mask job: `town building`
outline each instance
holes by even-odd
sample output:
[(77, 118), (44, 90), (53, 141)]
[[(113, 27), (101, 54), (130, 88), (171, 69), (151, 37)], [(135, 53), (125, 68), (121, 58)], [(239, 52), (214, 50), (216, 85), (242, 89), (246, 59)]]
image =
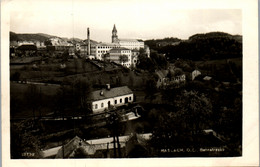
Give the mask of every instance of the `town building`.
[[(114, 146), (113, 141), (113, 137), (109, 137), (96, 139), (86, 140), (81, 138), (77, 136), (76, 136), (64, 145), (59, 146), (45, 150), (40, 151), (40, 157), (43, 158), (55, 158), (59, 159), (64, 158), (62, 159), (73, 158), (113, 158), (114, 156), (114, 151), (113, 153)], [(120, 145), (121, 150), (122, 149), (123, 157), (127, 157), (126, 151), (131, 152), (132, 152), (133, 149), (136, 142), (133, 142), (132, 139), (133, 137), (137, 136), (137, 139), (141, 141), (137, 144), (142, 144), (151, 139), (152, 135), (151, 133), (147, 133), (143, 134), (132, 134), (124, 136), (120, 136), (118, 137)], [(126, 148), (126, 144), (127, 146), (127, 151)]]
[(131, 63), (132, 67), (136, 67), (137, 61), (138, 61), (138, 57), (140, 54), (139, 50), (135, 49), (133, 49), (132, 52)]
[(91, 155), (95, 153), (95, 149), (87, 142), (86, 142), (77, 136), (76, 136), (66, 144), (64, 146), (60, 147), (56, 154), (55, 158), (59, 159), (60, 158), (81, 158), (77, 156), (86, 156)]
[(18, 56), (30, 56), (28, 57), (32, 56), (35, 56), (37, 52), (37, 47), (33, 44), (23, 44), (16, 48), (16, 53), (14, 53)]
[(90, 101), (92, 108), (93, 113), (96, 113), (101, 112), (110, 107), (115, 106), (120, 106), (125, 105), (129, 103), (132, 103), (134, 99), (133, 100), (134, 96), (132, 90), (131, 90), (126, 86), (118, 87), (114, 88), (110, 88), (110, 85), (108, 84), (106, 89), (103, 89), (92, 92), (90, 98), (91, 96)]
[(157, 74), (158, 78), (156, 85), (157, 88), (163, 88), (161, 87), (166, 86), (167, 82), (166, 81), (168, 80), (167, 75), (167, 71), (165, 70), (161, 70), (154, 72)]
[(186, 76), (187, 75), (184, 74), (180, 75), (173, 77), (171, 82), (174, 83), (179, 83), (187, 81), (186, 80)]
[(109, 51), (109, 60), (122, 65), (127, 67), (128, 69), (131, 66), (132, 62), (132, 54), (131, 50), (126, 48), (121, 47), (119, 48), (114, 48)]
[(90, 55), (93, 55), (97, 58), (95, 59), (103, 60), (105, 55), (108, 54), (111, 49), (115, 48), (119, 48), (120, 46), (119, 44), (113, 43), (99, 43), (95, 44), (92, 44), (90, 47)]
[(137, 49), (139, 50), (140, 48), (144, 48), (144, 41), (140, 39), (122, 39), (118, 38), (116, 26), (114, 25), (112, 32), (112, 43), (117, 43), (122, 47), (124, 47), (132, 50), (133, 49)]
[(148, 46), (146, 44), (144, 47), (145, 54), (146, 54), (149, 59), (150, 57), (150, 50)]
[(73, 44), (69, 43), (65, 40), (61, 38), (55, 37), (53, 37), (49, 39), (52, 44), (52, 46), (73, 46)]
[(193, 80), (198, 76), (202, 74), (201, 73), (199, 70), (195, 70), (191, 73), (192, 77), (192, 81)]
[[(81, 50), (80, 48), (81, 55), (86, 53), (89, 48), (90, 48), (90, 53), (87, 55), (90, 55), (96, 59), (101, 60), (109, 60), (119, 64), (121, 64), (129, 68), (130, 67), (135, 67), (138, 60), (139, 50), (142, 48), (149, 58), (150, 56), (150, 51), (148, 46), (145, 46), (143, 41), (138, 39), (122, 39), (118, 38), (116, 26), (115, 28), (115, 24), (112, 31), (112, 43), (106, 43), (102, 42), (98, 43), (88, 42), (88, 44), (82, 45)], [(128, 61), (124, 62), (120, 61), (119, 57), (123, 55), (127, 55), (128, 57)], [(89, 39), (89, 28), (88, 30), (88, 41)], [(89, 58), (88, 56), (85, 58)]]

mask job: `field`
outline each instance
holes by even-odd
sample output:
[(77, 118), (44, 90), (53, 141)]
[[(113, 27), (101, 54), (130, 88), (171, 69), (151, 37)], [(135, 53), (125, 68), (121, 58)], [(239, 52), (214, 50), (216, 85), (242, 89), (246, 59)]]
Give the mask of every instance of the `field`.
[(112, 63), (96, 61), (91, 62), (81, 59), (70, 60), (64, 64), (66, 64), (66, 68), (62, 69), (60, 59), (53, 59), (47, 61), (34, 63), (10, 65), (10, 74), (11, 80), (10, 84), (11, 106), (11, 118), (27, 118), (33, 116), (32, 107), (30, 96), (30, 86), (34, 85), (39, 92), (41, 93), (40, 106), (35, 112), (36, 117), (46, 115), (54, 112), (56, 96), (61, 84), (66, 85), (72, 85), (79, 80), (89, 82), (92, 86), (92, 90), (100, 89), (104, 85), (108, 83), (113, 87), (127, 85), (133, 90), (138, 90), (141, 96), (137, 99), (143, 99), (144, 93), (143, 91), (145, 82), (151, 75), (147, 72), (137, 73)]

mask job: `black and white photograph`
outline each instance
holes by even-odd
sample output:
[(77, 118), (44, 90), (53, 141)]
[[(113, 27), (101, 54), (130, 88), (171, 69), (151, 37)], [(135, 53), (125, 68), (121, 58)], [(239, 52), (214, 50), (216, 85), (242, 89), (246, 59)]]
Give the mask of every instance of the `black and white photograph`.
[[(181, 159), (189, 162), (188, 158), (197, 158), (208, 159), (213, 158), (240, 159), (245, 155), (245, 144), (250, 144), (243, 134), (259, 126), (254, 121), (246, 120), (246, 108), (251, 105), (245, 102), (245, 96), (251, 95), (245, 85), (252, 81), (245, 81), (245, 77), (249, 78), (244, 69), (251, 67), (244, 62), (253, 54), (245, 54), (245, 27), (245, 11), (237, 5), (220, 8), (214, 0), (216, 7), (204, 8), (200, 0), (201, 8), (193, 7), (191, 1), (181, 4), (186, 7), (178, 8), (180, 1), (130, 1), (109, 0), (85, 1), (81, 0), (49, 1), (14, 0), (5, 3), (9, 7), (7, 55), (1, 55), (8, 59), (7, 70), (9, 105), (7, 121), (9, 129), (8, 136), (8, 156), (11, 160), (32, 160), (39, 159), (45, 161), (57, 159), (89, 160), (112, 159), (113, 161), (142, 159), (147, 160), (162, 159)], [(249, 128), (243, 128), (248, 121), (254, 124)], [(210, 165), (219, 165), (216, 161)]]

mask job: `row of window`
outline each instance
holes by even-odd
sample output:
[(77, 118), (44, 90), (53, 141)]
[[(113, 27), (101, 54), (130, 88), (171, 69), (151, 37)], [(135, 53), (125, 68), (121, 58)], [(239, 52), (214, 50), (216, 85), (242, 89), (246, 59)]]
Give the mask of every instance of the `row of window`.
[(98, 51), (98, 53), (107, 53), (109, 51), (100, 50), (102, 51)]
[(130, 53), (132, 51), (128, 50), (123, 51), (125, 50), (123, 50), (120, 52), (125, 53)]
[(109, 49), (121, 47), (119, 46), (98, 46), (97, 48), (105, 49)]
[[(98, 109), (98, 104), (95, 104), (94, 109)], [(122, 97), (119, 101), (119, 104), (123, 103), (122, 102)], [(101, 108), (105, 107), (104, 106), (104, 103), (101, 103)], [(109, 101), (108, 101), (108, 105), (109, 107), (111, 102)], [(114, 104), (117, 104), (117, 100), (116, 101), (115, 99)], [(131, 95), (129, 98), (130, 102), (131, 100)], [(127, 102), (128, 101), (124, 102), (127, 103)], [(127, 97), (126, 99), (128, 99)]]

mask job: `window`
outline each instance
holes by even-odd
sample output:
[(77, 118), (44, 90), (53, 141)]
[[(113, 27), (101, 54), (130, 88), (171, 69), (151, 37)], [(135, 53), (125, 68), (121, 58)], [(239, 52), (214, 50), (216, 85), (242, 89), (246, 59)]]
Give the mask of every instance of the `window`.
[(120, 99), (120, 103), (122, 103), (122, 99)]
[(115, 100), (114, 104), (117, 104), (117, 100)]
[(98, 104), (95, 104), (95, 109), (97, 109), (98, 108)]
[(105, 106), (103, 105), (105, 104), (101, 103), (101, 108)]
[(130, 95), (129, 100), (131, 100), (131, 96)]

